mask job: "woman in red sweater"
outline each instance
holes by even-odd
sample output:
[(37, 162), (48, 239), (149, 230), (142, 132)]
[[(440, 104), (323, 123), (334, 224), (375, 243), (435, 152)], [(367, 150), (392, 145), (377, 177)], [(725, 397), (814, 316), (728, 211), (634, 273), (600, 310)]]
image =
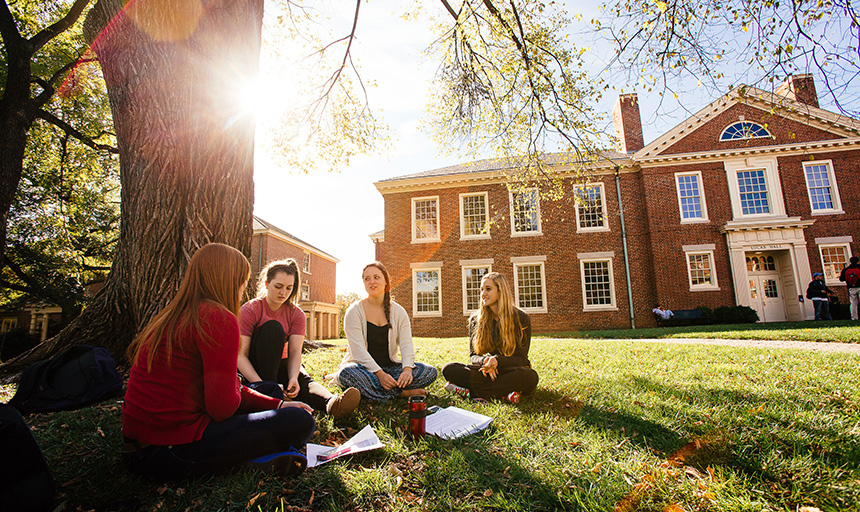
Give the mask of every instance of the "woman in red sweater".
[(176, 296), (144, 329), (129, 347), (128, 353), (132, 366), (123, 407), (124, 462), (131, 471), (158, 478), (176, 478), (195, 473), (209, 472), (247, 462), (287, 473), (297, 473), (304, 469), (307, 460), (296, 449), (305, 445), (314, 432), (315, 423), (309, 406), (301, 402), (283, 401), (260, 394), (241, 385), (237, 376), (237, 358), (240, 342), (237, 317), (250, 273), (249, 262), (238, 250), (224, 244), (206, 244), (193, 255)]

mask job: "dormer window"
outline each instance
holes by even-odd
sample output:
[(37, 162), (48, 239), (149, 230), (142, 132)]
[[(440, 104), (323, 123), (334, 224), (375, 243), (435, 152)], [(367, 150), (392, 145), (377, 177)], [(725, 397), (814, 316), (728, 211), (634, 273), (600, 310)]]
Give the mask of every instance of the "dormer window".
[(721, 141), (740, 140), (762, 138), (773, 138), (769, 131), (760, 124), (748, 121), (739, 121), (725, 128), (719, 139)]

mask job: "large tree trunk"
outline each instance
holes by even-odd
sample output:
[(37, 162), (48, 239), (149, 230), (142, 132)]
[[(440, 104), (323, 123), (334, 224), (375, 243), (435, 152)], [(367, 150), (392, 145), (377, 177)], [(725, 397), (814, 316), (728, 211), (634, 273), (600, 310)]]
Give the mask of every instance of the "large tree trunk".
[(104, 288), (76, 320), (55, 337), (0, 367), (8, 375), (71, 344), (84, 343), (109, 347), (119, 364), (125, 362), (124, 352), (134, 336), (175, 294), (189, 259), (197, 248), (209, 242), (223, 242), (249, 254), (252, 231), (254, 119), (239, 112), (235, 93), (241, 84), (257, 78), (264, 0), (136, 0), (123, 12), (121, 0), (98, 0), (84, 27), (100, 62), (107, 85), (120, 153), (122, 215), (120, 237), (110, 276)]

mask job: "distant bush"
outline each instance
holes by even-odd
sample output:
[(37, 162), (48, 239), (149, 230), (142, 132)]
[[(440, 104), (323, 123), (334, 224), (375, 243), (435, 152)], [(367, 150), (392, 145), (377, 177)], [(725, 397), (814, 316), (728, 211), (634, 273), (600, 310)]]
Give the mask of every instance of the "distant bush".
[(714, 324), (733, 324), (754, 323), (759, 320), (758, 313), (750, 307), (746, 306), (724, 306), (716, 308), (712, 312), (712, 320)]
[(40, 342), (37, 336), (28, 334), (24, 327), (19, 327), (0, 335), (0, 361), (6, 361), (15, 357), (35, 346)]

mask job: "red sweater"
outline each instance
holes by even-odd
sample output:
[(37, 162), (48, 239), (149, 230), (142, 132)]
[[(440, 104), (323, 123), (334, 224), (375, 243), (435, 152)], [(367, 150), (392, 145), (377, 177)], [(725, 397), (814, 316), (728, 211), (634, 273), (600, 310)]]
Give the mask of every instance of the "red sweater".
[(188, 328), (174, 346), (169, 365), (164, 343), (160, 344), (151, 371), (147, 371), (147, 350), (143, 349), (131, 370), (123, 407), (123, 435), (144, 444), (162, 445), (184, 444), (199, 440), (210, 421), (224, 421), (236, 413), (277, 409), (280, 400), (263, 395), (241, 385), (237, 376), (237, 358), (240, 342), (237, 318), (228, 311), (210, 304), (203, 304), (199, 310), (202, 329), (213, 338), (208, 341), (195, 333), (193, 327)]

